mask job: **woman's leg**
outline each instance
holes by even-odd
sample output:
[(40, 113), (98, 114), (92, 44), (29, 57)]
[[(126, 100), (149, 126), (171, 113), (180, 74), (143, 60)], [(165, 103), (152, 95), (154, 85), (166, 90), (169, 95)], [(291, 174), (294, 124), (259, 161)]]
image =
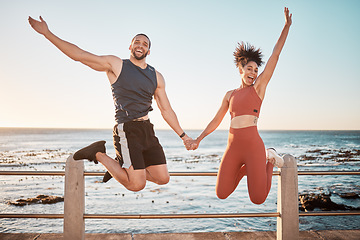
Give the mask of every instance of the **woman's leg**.
[(241, 160), (241, 151), (239, 143), (235, 142), (231, 134), (229, 136), (228, 146), (223, 156), (219, 169), (217, 178), (216, 191), (218, 198), (222, 199), (226, 199), (236, 188), (240, 181), (246, 174), (246, 167)]
[(246, 159), (247, 171), (247, 179), (249, 196), (252, 202), (256, 204), (262, 204), (266, 199), (271, 188), (272, 177), (273, 171), (273, 164), (266, 161), (266, 154), (264, 144), (259, 135), (251, 143), (248, 147), (247, 155)]

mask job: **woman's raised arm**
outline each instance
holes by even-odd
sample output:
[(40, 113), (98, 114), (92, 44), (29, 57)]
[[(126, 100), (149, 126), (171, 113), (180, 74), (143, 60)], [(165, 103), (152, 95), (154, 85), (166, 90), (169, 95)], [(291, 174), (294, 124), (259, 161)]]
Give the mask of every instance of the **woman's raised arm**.
[(267, 63), (266, 63), (264, 71), (260, 74), (256, 82), (255, 83), (255, 88), (260, 96), (262, 96), (262, 100), (265, 93), (266, 87), (272, 76), (278, 61), (281, 52), (287, 38), (290, 27), (292, 23), (292, 14), (290, 14), (289, 9), (285, 7), (284, 11), (285, 17), (285, 24), (280, 36)]

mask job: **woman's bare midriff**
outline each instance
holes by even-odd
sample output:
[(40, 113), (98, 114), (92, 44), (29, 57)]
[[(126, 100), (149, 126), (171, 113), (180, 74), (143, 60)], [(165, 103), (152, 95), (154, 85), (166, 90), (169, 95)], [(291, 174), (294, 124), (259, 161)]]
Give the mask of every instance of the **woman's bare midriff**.
[(251, 115), (240, 115), (242, 116), (237, 116), (233, 118), (232, 119), (230, 125), (231, 128), (243, 128), (253, 126), (257, 126), (257, 123), (258, 117)]

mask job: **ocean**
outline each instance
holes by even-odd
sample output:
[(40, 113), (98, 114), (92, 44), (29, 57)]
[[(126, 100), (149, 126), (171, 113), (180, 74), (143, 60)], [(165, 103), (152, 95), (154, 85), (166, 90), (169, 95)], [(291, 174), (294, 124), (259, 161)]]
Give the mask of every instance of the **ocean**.
[[(102, 177), (90, 176), (85, 178), (85, 213), (90, 214), (160, 214), (242, 213), (277, 212), (277, 176), (273, 177), (272, 188), (265, 203), (257, 205), (250, 202), (247, 190), (246, 176), (241, 182), (233, 194), (225, 200), (221, 200), (216, 197), (215, 190), (216, 177), (171, 177), (169, 185), (160, 186), (149, 182), (144, 190), (135, 193), (127, 190), (113, 179), (106, 183), (101, 183)], [(107, 153), (112, 157), (116, 156), (112, 144), (112, 129), (39, 129), (17, 128), (0, 128), (0, 171), (64, 171), (67, 157), (79, 149), (97, 140), (106, 140)], [(266, 147), (275, 147), (280, 154), (290, 154), (297, 158), (298, 171), (360, 171), (360, 131), (259, 131)], [(118, 219), (85, 219), (86, 233), (132, 233), (203, 232), (266, 231), (276, 231), (276, 218), (219, 218), (215, 219), (156, 219), (144, 220), (132, 219), (128, 220)], [(155, 130), (165, 152), (170, 172), (182, 171), (189, 172), (216, 172), (227, 143), (228, 130), (217, 130), (202, 141), (198, 151), (187, 151), (178, 136), (171, 130)], [(53, 204), (35, 204), (23, 206), (11, 206), (8, 202), (23, 198), (33, 198), (40, 194), (60, 196), (64, 195), (64, 176), (10, 176), (0, 175), (0, 213), (36, 213), (59, 214), (63, 213), (64, 202)], [(354, 207), (360, 207), (360, 198), (347, 199), (340, 197), (341, 193), (360, 193), (359, 175), (336, 175), (334, 176), (299, 176), (299, 193), (322, 193), (331, 194), (331, 200), (336, 203)], [(59, 233), (63, 231), (63, 219), (16, 219), (0, 218), (0, 232), (7, 233), (37, 232), (42, 233)], [(300, 217), (299, 230), (352, 229), (360, 229), (360, 216), (328, 216), (326, 217)], [(104, 166), (85, 161), (85, 171), (105, 171)], [(187, 134), (194, 137), (199, 136), (200, 131), (190, 130)]]

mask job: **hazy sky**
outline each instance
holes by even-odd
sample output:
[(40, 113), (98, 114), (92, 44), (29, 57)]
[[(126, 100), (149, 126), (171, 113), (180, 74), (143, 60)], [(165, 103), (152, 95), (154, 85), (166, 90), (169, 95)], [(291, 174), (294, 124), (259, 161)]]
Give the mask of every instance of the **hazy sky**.
[[(184, 129), (203, 129), (216, 113), (227, 90), (239, 87), (241, 80), (232, 55), (237, 43), (241, 41), (249, 42), (263, 50), (264, 60), (268, 59), (284, 25), (283, 7), (287, 6), (293, 14), (293, 24), (276, 69), (268, 87), (259, 119), (259, 129), (330, 129), (360, 129), (360, 78), (358, 74), (360, 46), (360, 0), (304, 0), (210, 1), (187, 0), (177, 1), (124, 1), (120, 0), (98, 1), (72, 1), (0, 0), (0, 127), (42, 127), (111, 128), (114, 124), (114, 107), (109, 83), (105, 73), (97, 72), (68, 58), (29, 26), (27, 19), (29, 15), (38, 19), (40, 14), (47, 22), (51, 31), (61, 38), (77, 45), (87, 51), (100, 55), (112, 54), (128, 59), (130, 41), (135, 34), (142, 32), (147, 34), (152, 42), (151, 54), (147, 59), (148, 63), (162, 73), (165, 78), (168, 97)], [(154, 111), (150, 113), (151, 120), (157, 129), (169, 128), (163, 120), (154, 100)], [(230, 116), (227, 114), (220, 128), (228, 129)]]

